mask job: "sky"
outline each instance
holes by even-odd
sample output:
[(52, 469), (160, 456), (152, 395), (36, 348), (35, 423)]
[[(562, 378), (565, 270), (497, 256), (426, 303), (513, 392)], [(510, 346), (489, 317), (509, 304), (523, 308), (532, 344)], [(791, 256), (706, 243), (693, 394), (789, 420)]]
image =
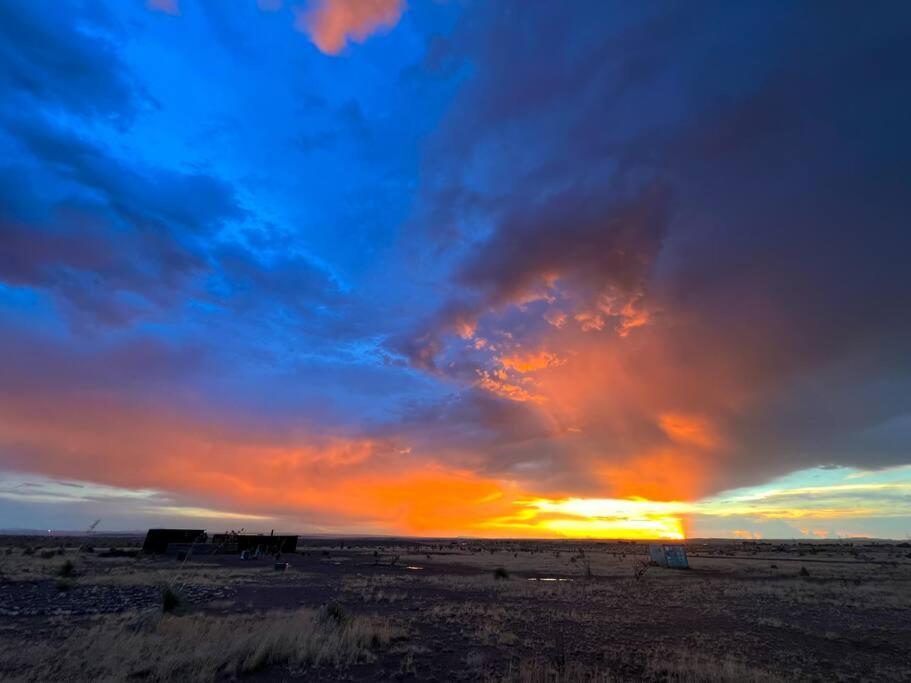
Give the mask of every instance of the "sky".
[(531, 3), (518, 0), (140, 0), (103, 2), (0, 0), (0, 528), (122, 530), (168, 525), (328, 534), (512, 537), (907, 538), (911, 531), (911, 76), (911, 5), (904, 2), (613, 2)]

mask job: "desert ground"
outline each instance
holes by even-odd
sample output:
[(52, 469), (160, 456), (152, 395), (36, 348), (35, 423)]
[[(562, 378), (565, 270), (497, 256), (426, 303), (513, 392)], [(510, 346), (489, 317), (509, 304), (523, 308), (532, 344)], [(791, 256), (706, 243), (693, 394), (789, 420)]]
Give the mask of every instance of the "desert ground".
[(606, 681), (911, 680), (911, 544), (862, 541), (796, 542), (687, 541), (690, 570), (646, 567), (647, 545), (639, 542), (356, 539), (302, 539), (296, 554), (281, 556), (289, 568), (276, 571), (274, 557), (245, 561), (234, 555), (175, 557), (142, 555), (140, 537), (46, 537), (0, 536), (0, 679), (31, 681), (122, 680), (238, 680)]

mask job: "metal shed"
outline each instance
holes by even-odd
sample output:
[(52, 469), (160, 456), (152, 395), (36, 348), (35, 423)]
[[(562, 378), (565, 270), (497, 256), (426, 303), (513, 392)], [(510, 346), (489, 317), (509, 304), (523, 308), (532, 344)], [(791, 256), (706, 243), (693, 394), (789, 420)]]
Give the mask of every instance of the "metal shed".
[(681, 544), (649, 544), (649, 551), (650, 560), (659, 566), (678, 569), (688, 569), (689, 567), (685, 546)]

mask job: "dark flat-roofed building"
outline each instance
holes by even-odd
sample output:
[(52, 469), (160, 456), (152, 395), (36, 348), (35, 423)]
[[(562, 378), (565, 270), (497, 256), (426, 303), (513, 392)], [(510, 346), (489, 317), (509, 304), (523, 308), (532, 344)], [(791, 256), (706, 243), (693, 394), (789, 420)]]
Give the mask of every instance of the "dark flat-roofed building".
[(205, 530), (193, 529), (172, 529), (161, 528), (157, 529), (149, 529), (145, 538), (143, 545), (143, 552), (163, 554), (167, 552), (169, 544), (182, 544), (205, 543), (207, 536)]

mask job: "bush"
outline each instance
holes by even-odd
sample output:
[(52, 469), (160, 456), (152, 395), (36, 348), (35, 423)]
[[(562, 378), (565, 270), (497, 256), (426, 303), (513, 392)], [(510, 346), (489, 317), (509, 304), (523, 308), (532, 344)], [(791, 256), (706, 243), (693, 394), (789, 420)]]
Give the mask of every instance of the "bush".
[(510, 577), (509, 572), (503, 567), (498, 567), (493, 571), (493, 576), (495, 580), (508, 580)]
[(180, 607), (182, 600), (180, 594), (169, 586), (162, 587), (161, 596), (161, 607), (163, 612), (168, 613), (174, 612)]
[(351, 621), (352, 617), (348, 611), (342, 606), (334, 602), (322, 606), (317, 614), (317, 621), (322, 624), (329, 624), (341, 627), (346, 625)]
[(69, 578), (75, 575), (75, 566), (73, 562), (67, 559), (60, 567), (58, 571), (59, 576), (66, 578)]

